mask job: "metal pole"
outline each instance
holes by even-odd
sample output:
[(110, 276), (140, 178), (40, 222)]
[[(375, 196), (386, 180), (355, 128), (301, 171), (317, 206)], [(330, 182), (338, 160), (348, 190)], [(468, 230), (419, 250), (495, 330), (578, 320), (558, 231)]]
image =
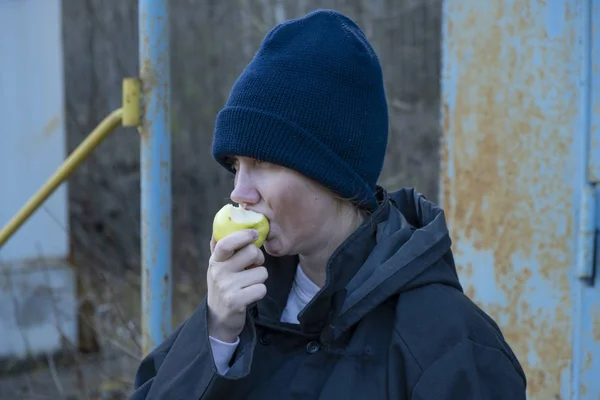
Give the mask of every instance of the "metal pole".
[(142, 348), (143, 356), (147, 354), (168, 336), (171, 330), (171, 162), (170, 107), (170, 92), (169, 19), (168, 0), (139, 0), (139, 34), (140, 68), (143, 92), (143, 120), (140, 128), (141, 144), (141, 180), (142, 286)]

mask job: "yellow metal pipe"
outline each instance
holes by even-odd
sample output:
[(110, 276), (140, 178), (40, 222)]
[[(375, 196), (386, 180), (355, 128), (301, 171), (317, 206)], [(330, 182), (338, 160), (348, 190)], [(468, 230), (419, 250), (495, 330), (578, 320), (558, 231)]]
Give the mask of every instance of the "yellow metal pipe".
[(108, 115), (91, 133), (68, 157), (50, 178), (25, 204), (0, 232), (0, 247), (2, 247), (7, 241), (19, 228), (40, 206), (73, 172), (89, 155), (93, 150), (121, 124), (123, 116), (123, 110), (119, 108)]
[(141, 78), (133, 77), (123, 79), (122, 92), (122, 107), (123, 111), (122, 120), (122, 125), (125, 127), (139, 127), (141, 123)]

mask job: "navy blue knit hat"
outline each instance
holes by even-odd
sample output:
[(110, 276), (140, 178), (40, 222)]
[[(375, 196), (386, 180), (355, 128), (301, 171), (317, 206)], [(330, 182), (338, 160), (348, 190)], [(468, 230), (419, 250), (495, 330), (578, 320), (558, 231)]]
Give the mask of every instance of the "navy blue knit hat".
[(245, 156), (287, 167), (318, 182), (341, 197), (350, 199), (357, 206), (371, 210), (378, 206), (375, 194), (376, 184), (382, 169), (388, 138), (388, 114), (381, 67), (377, 56), (360, 28), (349, 18), (335, 11), (319, 10), (278, 25), (267, 34), (255, 56), (234, 84), (227, 103), (216, 119), (212, 154), (220, 164), (229, 169), (228, 156)]

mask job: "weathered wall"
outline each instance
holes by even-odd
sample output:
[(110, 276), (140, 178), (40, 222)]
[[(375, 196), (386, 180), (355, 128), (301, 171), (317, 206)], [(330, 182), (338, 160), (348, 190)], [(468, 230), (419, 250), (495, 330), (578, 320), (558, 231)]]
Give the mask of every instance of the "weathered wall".
[[(569, 0), (546, 2), (503, 0), (465, 2), (457, 0), (445, 2), (443, 61), (443, 148), (441, 200), (453, 238), (456, 265), (466, 293), (494, 318), (522, 364), (528, 379), (528, 399), (599, 399), (600, 389), (597, 379), (600, 336), (594, 337), (593, 324), (600, 319), (595, 311), (600, 303), (597, 279), (595, 287), (576, 273), (576, 264), (584, 237), (580, 234), (579, 217), (588, 211), (580, 204), (585, 191), (593, 190), (586, 175), (586, 154), (595, 161), (590, 133), (594, 128), (586, 114), (586, 108), (597, 109), (597, 101), (589, 93), (598, 71), (597, 58), (592, 57), (590, 42), (597, 43), (598, 29), (589, 25), (599, 17), (591, 18), (592, 3)], [(598, 14), (598, 2), (594, 2), (594, 13)]]
[[(391, 137), (388, 157), (381, 183), (391, 188), (415, 186), (431, 198), (436, 198), (438, 170), (438, 144), (439, 48), (441, 0), (430, 1), (390, 0), (304, 1), (171, 0), (172, 25), (173, 199), (174, 266), (176, 279), (181, 282), (183, 276), (196, 282), (193, 291), (201, 294), (204, 281), (203, 270), (208, 254), (208, 244), (213, 214), (228, 198), (232, 180), (212, 159), (210, 151), (214, 118), (226, 99), (233, 82), (254, 53), (266, 32), (278, 22), (304, 14), (316, 7), (337, 9), (348, 14), (363, 27), (380, 56), (385, 76), (391, 116)], [(137, 1), (64, 0), (64, 24), (66, 91), (69, 149), (73, 149), (108, 112), (120, 106), (122, 77), (138, 75)], [(124, 270), (137, 271), (139, 267), (139, 142), (135, 130), (121, 130), (115, 133), (72, 178), (70, 188), (71, 225), (75, 255), (81, 262), (121, 275)]]

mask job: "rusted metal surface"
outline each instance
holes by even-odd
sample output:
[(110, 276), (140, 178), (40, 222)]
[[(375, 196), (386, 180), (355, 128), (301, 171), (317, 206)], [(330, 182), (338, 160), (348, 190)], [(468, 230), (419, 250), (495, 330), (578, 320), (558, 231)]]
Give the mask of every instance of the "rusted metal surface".
[(596, 183), (600, 183), (600, 157), (597, 155), (600, 154), (600, 2), (597, 0), (592, 0), (590, 24), (591, 34), (589, 37), (590, 43), (589, 71), (591, 82), (591, 89), (590, 94), (591, 98), (590, 111), (590, 133), (591, 137), (589, 153), (590, 157), (589, 169), (588, 172), (591, 180)]
[[(592, 260), (578, 266), (578, 275), (585, 283), (581, 288), (579, 303), (582, 311), (578, 314), (580, 330), (575, 333), (575, 351), (574, 364), (577, 377), (574, 382), (580, 398), (600, 399), (600, 382), (598, 378), (600, 374), (600, 278), (598, 274), (599, 255), (598, 246), (600, 242), (600, 132), (599, 128), (600, 118), (600, 0), (589, 0), (584, 3), (583, 11), (587, 10), (589, 14), (581, 13), (585, 16), (584, 23), (585, 27), (581, 33), (582, 80), (582, 100), (580, 104), (583, 117), (582, 124), (587, 127), (589, 137), (587, 149), (587, 184), (583, 192), (595, 194), (588, 197), (593, 203), (589, 205), (594, 211), (588, 213), (590, 220), (586, 220), (587, 226), (595, 228), (593, 253), (589, 255), (583, 254)], [(580, 211), (584, 214), (585, 208)]]
[(578, 279), (576, 266), (581, 198), (588, 183), (586, 175), (591, 128), (585, 120), (581, 107), (590, 84), (582, 74), (587, 50), (584, 37), (590, 37), (589, 19), (592, 3), (597, 8), (598, 0), (567, 0), (539, 1), (500, 0), (478, 1), (447, 0), (444, 5), (443, 54), (443, 140), (441, 202), (447, 213), (460, 277), (468, 295), (494, 317), (525, 368), (528, 380), (528, 399), (600, 398), (600, 385), (590, 378), (600, 376), (599, 346), (593, 344), (593, 325), (598, 319), (598, 288)]
[(579, 204), (579, 219), (577, 235), (576, 262), (576, 272), (579, 279), (590, 282), (594, 276), (595, 236), (596, 238), (596, 213), (597, 207), (595, 199), (596, 194), (594, 185), (587, 184), (583, 187)]
[(171, 149), (170, 124), (170, 78), (168, 0), (139, 0), (140, 58), (143, 99), (143, 115), (140, 129), (141, 143), (141, 176), (142, 260), (142, 351), (144, 356), (167, 337), (171, 329)]

